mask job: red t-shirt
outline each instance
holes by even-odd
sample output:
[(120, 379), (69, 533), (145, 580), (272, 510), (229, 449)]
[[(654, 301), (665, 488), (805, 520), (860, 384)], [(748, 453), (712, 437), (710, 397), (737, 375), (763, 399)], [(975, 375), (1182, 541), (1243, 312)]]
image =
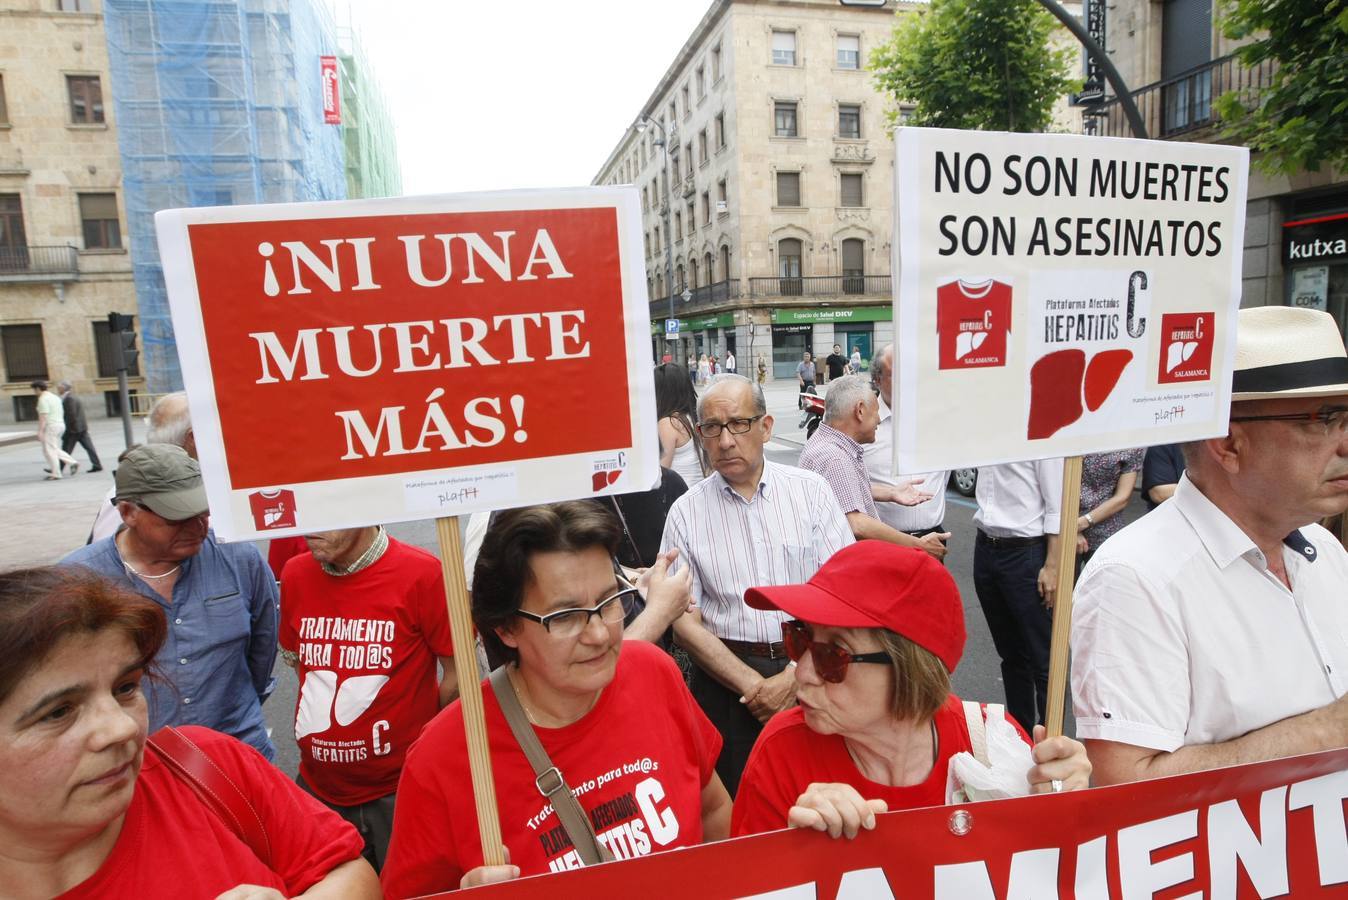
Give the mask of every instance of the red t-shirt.
[[(744, 770), (732, 811), (731, 835), (742, 836), (786, 828), (789, 810), (812, 783), (844, 783), (853, 786), (864, 799), (883, 799), (890, 811), (944, 805), (949, 761), (954, 754), (973, 749), (961, 702), (953, 693), (935, 716), (939, 753), (929, 777), (921, 784), (895, 787), (872, 782), (859, 772), (840, 735), (821, 735), (811, 730), (805, 722), (802, 707), (793, 707), (773, 717), (759, 736)], [(1022, 738), (1030, 742), (1018, 724), (1008, 717)]]
[[(591, 711), (575, 723), (559, 729), (534, 728), (542, 744), (588, 814), (601, 841), (618, 860), (702, 842), (701, 791), (712, 777), (723, 740), (688, 692), (677, 666), (657, 646), (632, 640), (622, 645), (614, 678)], [(394, 899), (459, 888), (462, 874), (483, 864), (460, 704), (456, 701), (429, 724), (408, 755), (398, 793), (392, 841), (381, 878), (386, 896)], [(525, 876), (580, 867), (581, 863), (555, 813), (536, 789), (534, 772), (515, 739), (486, 680), (482, 686), (486, 725), (503, 840), (512, 862)]]
[(1002, 366), (1007, 363), (1007, 335), (1011, 329), (1011, 310), (1012, 290), (1010, 285), (992, 280), (973, 286), (958, 280), (937, 287), (939, 349), (939, 369), (951, 369)]
[(386, 552), (372, 566), (341, 577), (326, 575), (312, 555), (307, 552), (288, 561), (281, 580), (280, 646), (299, 655), (296, 671), (300, 681), (295, 720), (301, 775), (318, 796), (337, 806), (353, 806), (394, 793), (408, 746), (439, 710), (436, 657), (452, 657), (453, 650), (440, 562), (435, 556), (390, 538)]
[(242, 883), (271, 887), (290, 897), (303, 893), (341, 864), (360, 857), (365, 843), (354, 828), (300, 789), (254, 749), (230, 737), (195, 725), (180, 727), (244, 792), (260, 814), (272, 848), (275, 872), (260, 861), (213, 810), (203, 804), (191, 787), (171, 771), (149, 747), (116, 845), (96, 873), (62, 896), (58, 900), (104, 900), (111, 897), (213, 898)]
[(267, 559), (276, 579), (280, 579), (286, 563), (293, 557), (308, 552), (307, 541), (301, 536), (272, 538), (269, 543)]

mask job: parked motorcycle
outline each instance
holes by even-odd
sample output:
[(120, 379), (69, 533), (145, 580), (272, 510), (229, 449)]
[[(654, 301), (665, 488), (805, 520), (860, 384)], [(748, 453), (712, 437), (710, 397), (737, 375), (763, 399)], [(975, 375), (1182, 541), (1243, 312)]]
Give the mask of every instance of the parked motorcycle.
[(813, 436), (823, 418), (825, 407), (825, 399), (813, 393), (801, 393), (799, 402), (803, 411), (799, 426), (806, 430), (807, 440)]

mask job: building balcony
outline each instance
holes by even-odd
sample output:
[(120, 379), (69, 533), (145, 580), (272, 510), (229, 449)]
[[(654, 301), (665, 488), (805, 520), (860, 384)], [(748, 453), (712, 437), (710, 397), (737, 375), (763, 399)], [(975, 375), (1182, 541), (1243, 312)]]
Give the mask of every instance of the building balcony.
[[(740, 283), (736, 280), (725, 280), (695, 288), (687, 288), (688, 300), (684, 299), (682, 290), (673, 296), (673, 307), (676, 315), (681, 315), (727, 304), (741, 296)], [(669, 315), (671, 298), (667, 297), (650, 300), (650, 314), (653, 320), (664, 319)]]
[(755, 277), (749, 279), (749, 296), (754, 299), (765, 298), (803, 298), (832, 297), (852, 295), (865, 296), (889, 295), (891, 290), (891, 278), (887, 275), (833, 275), (827, 276), (793, 277)]
[(0, 246), (0, 283), (39, 282), (64, 282), (79, 278), (78, 249), (70, 246)]
[[(1204, 137), (1218, 123), (1213, 101), (1229, 92), (1236, 92), (1245, 105), (1256, 103), (1259, 93), (1270, 86), (1275, 64), (1266, 60), (1254, 68), (1247, 68), (1239, 63), (1233, 55), (1228, 55), (1170, 78), (1136, 89), (1131, 95), (1151, 138)], [(1111, 137), (1133, 137), (1131, 127), (1117, 98), (1112, 98), (1083, 110), (1083, 133)]]
[[(748, 291), (744, 291), (739, 280), (722, 281), (688, 290), (689, 298), (685, 301), (680, 290), (673, 296), (673, 309), (676, 316), (724, 307), (737, 300), (749, 299), (752, 306), (767, 306), (782, 302), (793, 305), (819, 298), (854, 297), (872, 299), (890, 297), (891, 277), (887, 275), (835, 275), (831, 276), (789, 277), (756, 277), (748, 279)], [(650, 315), (654, 321), (670, 316), (670, 297), (650, 299)]]

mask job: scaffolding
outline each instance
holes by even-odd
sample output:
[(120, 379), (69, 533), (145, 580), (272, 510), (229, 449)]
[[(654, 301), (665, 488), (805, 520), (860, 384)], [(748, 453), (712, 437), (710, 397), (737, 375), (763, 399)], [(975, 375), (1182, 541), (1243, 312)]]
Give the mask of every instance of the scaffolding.
[(154, 212), (170, 208), (341, 199), (347, 196), (341, 128), (323, 124), (320, 56), (338, 54), (335, 28), (322, 0), (104, 0), (112, 88), (123, 172), (124, 196), (148, 387), (151, 394), (180, 389), (182, 380), (153, 221)]
[(337, 32), (340, 51), (342, 126), (345, 149), (347, 196), (351, 198), (388, 197), (402, 195), (400, 166), (392, 118), (387, 104), (356, 35), (351, 28), (339, 26)]

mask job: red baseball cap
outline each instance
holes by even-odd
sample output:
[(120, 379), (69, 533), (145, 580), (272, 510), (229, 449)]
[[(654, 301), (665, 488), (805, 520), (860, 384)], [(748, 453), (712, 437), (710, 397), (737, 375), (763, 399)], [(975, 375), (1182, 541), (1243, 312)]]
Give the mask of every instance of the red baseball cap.
[(956, 583), (946, 568), (922, 550), (869, 539), (848, 546), (835, 553), (806, 584), (751, 588), (744, 595), (749, 606), (761, 610), (779, 610), (807, 623), (838, 627), (885, 628), (906, 638), (937, 656), (953, 674), (967, 641), (962, 603)]

